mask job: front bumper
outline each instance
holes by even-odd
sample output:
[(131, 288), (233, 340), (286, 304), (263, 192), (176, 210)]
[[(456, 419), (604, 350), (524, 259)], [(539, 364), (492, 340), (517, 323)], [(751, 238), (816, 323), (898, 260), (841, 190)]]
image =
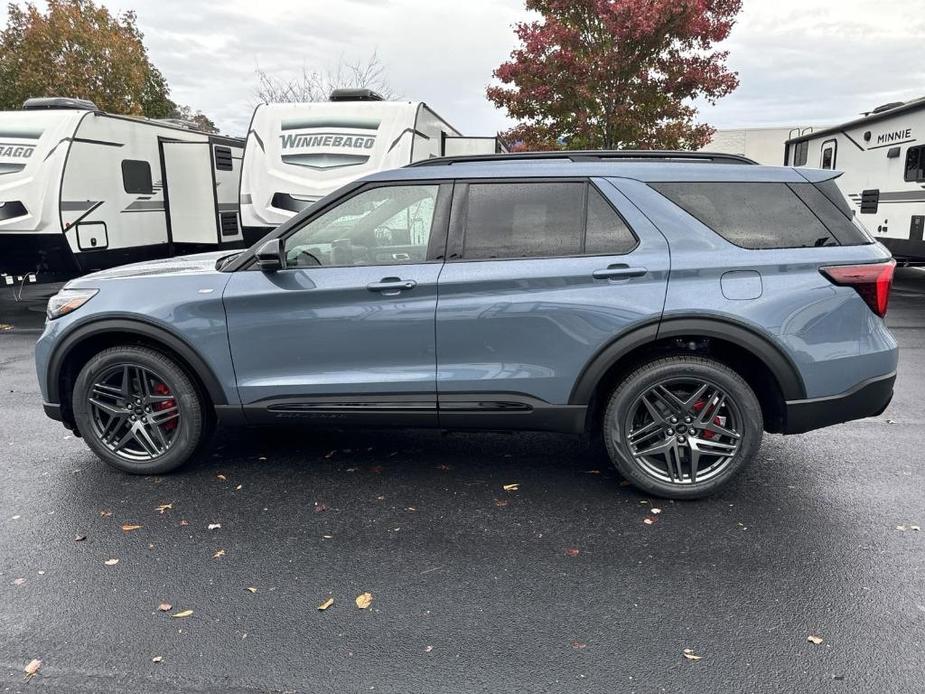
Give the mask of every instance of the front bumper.
[(798, 434), (840, 423), (880, 415), (891, 402), (896, 374), (893, 373), (866, 381), (845, 393), (827, 397), (786, 402), (784, 434)]

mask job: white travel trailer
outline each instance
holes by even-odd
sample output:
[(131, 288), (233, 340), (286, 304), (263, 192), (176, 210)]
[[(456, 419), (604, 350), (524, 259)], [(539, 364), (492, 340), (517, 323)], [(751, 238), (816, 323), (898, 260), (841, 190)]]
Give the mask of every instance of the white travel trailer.
[(925, 120), (925, 98), (903, 103), (886, 104), (859, 118), (838, 126), (821, 130), (788, 140), (785, 146), (785, 165), (835, 169), (845, 172), (836, 181), (866, 226), (898, 259), (913, 262), (925, 261)]
[(724, 129), (716, 130), (708, 144), (701, 151), (721, 152), (741, 155), (765, 165), (781, 165), (781, 149), (785, 141), (811, 133), (814, 128), (807, 126), (788, 126), (786, 127), (767, 127)]
[(250, 243), (339, 187), (370, 173), (440, 156), (491, 153), (506, 151), (496, 137), (464, 137), (423, 102), (384, 101), (371, 90), (334, 90), (329, 102), (261, 104), (255, 110), (247, 133), (240, 196), (242, 222), (246, 240)]
[(29, 99), (21, 111), (0, 112), (0, 274), (15, 278), (35, 272), (41, 280), (61, 279), (132, 261), (243, 244), (237, 197), (244, 140), (211, 135), (165, 122), (107, 114), (82, 99)]

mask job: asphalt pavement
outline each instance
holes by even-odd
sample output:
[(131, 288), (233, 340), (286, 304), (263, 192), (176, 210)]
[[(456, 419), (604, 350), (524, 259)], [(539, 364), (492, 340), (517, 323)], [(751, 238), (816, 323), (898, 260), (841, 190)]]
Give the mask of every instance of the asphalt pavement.
[[(129, 477), (105, 467), (77, 438), (43, 415), (30, 353), (41, 314), (40, 289), (29, 288), (25, 305), (0, 305), (0, 403), (0, 692), (109, 692), (925, 692), (925, 531), (925, 480), (921, 399), (925, 390), (925, 271), (901, 271), (888, 317), (902, 348), (895, 400), (882, 416), (793, 437), (767, 436), (754, 464), (719, 496), (699, 502), (673, 503), (643, 496), (624, 484), (600, 455), (570, 437), (419, 432), (301, 433), (296, 431), (220, 432), (214, 449), (180, 472), (160, 477)], [(23, 671), (34, 658), (43, 661), (31, 679)], [(373, 600), (365, 610), (354, 601), (366, 592)]]

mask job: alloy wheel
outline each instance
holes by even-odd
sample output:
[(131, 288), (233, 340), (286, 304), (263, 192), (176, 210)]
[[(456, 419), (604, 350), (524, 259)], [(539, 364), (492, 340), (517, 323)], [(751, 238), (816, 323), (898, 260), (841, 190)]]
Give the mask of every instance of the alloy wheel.
[(659, 382), (639, 395), (629, 409), (624, 424), (625, 440), (636, 463), (648, 475), (662, 482), (681, 485), (691, 485), (717, 477), (731, 464), (740, 448), (742, 419), (739, 406), (729, 394), (714, 383), (696, 378), (670, 378)]
[(163, 378), (149, 368), (131, 364), (122, 364), (108, 368), (90, 388), (88, 399), (94, 434), (110, 450), (121, 458), (132, 461), (150, 461), (162, 456), (176, 440), (181, 422), (178, 402)]

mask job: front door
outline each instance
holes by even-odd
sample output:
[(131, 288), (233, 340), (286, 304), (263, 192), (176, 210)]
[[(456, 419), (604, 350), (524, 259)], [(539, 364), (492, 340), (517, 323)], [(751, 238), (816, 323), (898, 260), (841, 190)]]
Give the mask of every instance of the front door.
[(338, 420), (386, 418), (424, 426), (436, 424), (435, 347), (434, 327), (438, 277), (441, 269), (451, 186), (432, 183), (405, 185), (369, 185), (310, 217), (285, 238), (286, 268), (269, 274), (256, 269), (237, 271), (228, 283), (224, 296), (233, 361), (240, 395), (249, 420), (302, 418), (336, 426)]

